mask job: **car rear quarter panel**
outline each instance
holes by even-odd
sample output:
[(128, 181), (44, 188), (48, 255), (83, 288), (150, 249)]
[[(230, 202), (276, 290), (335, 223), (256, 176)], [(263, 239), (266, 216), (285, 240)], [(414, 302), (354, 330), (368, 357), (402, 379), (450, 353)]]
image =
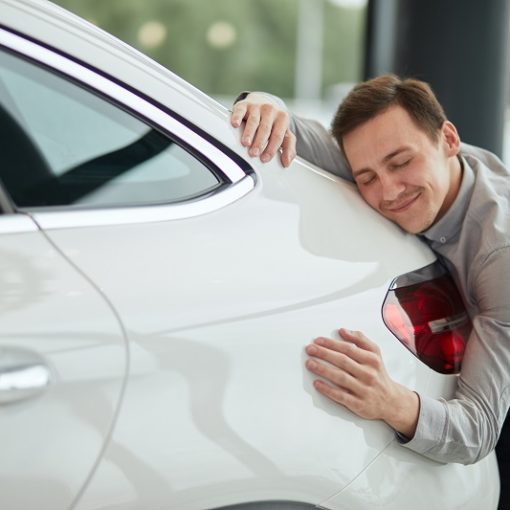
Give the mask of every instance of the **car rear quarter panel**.
[[(380, 344), (391, 376), (413, 388), (426, 389), (431, 374), (383, 326), (380, 310), (387, 287), (396, 275), (427, 264), (435, 257), (415, 239), (404, 235), (365, 207), (352, 187), (298, 162), (285, 172), (276, 163), (259, 169), (257, 186), (249, 195), (213, 213), (182, 220), (111, 226), (52, 229), (47, 233), (57, 247), (99, 285), (118, 310), (128, 332), (131, 348), (131, 374), (119, 420), (110, 447), (79, 508), (93, 508), (98, 498), (104, 506), (124, 503), (126, 508), (137, 508), (141, 501), (151, 503), (145, 508), (158, 508), (170, 500), (173, 508), (196, 509), (250, 501), (289, 499), (318, 503), (327, 499), (351, 482), (393, 439), (392, 431), (380, 423), (364, 421), (319, 396), (312, 387), (312, 379), (304, 368), (303, 346), (317, 335), (335, 336), (338, 326), (361, 330)], [(452, 379), (442, 377), (441, 393), (445, 392)]]

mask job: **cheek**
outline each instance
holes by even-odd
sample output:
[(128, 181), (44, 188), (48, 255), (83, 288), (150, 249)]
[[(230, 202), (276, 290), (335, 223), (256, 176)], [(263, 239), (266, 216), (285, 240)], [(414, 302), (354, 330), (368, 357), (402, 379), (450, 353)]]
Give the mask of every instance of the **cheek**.
[(358, 187), (360, 194), (365, 202), (375, 209), (378, 209), (379, 202), (378, 198), (378, 194), (375, 185), (367, 188), (363, 187), (363, 188)]

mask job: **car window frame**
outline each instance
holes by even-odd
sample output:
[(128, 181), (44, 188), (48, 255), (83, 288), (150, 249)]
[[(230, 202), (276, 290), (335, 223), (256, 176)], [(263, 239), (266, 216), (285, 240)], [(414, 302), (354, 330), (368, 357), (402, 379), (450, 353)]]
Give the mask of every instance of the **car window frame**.
[(86, 206), (79, 208), (68, 206), (32, 207), (20, 208), (11, 202), (8, 194), (0, 182), (0, 208), (3, 214), (28, 214), (41, 228), (49, 229), (79, 226), (93, 226), (161, 221), (188, 218), (211, 212), (237, 201), (256, 187), (256, 174), (246, 161), (189, 121), (162, 105), (134, 90), (129, 86), (78, 60), (22, 34), (0, 24), (0, 48), (53, 73), (100, 97), (162, 133), (196, 159), (220, 180), (220, 185), (212, 191), (188, 200), (176, 201), (165, 204), (144, 204), (105, 206)]

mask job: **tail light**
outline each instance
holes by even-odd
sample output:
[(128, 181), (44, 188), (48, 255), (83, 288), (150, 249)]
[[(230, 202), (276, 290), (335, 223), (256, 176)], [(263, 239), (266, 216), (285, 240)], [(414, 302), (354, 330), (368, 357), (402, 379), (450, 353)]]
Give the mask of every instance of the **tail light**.
[(392, 283), (383, 304), (383, 320), (392, 333), (416, 356), (431, 368), (441, 373), (452, 374), (460, 371), (467, 340), (471, 330), (471, 323), (462, 299), (452, 278), (440, 264), (437, 262), (417, 271), (397, 277)]

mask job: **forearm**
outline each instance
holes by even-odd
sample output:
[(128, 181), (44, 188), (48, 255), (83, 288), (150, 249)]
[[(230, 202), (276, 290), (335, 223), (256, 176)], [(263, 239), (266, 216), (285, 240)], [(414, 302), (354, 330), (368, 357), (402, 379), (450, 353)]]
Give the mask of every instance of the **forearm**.
[(472, 464), (480, 460), (492, 451), (496, 445), (501, 425), (490, 410), (482, 409), (471, 401), (455, 399), (449, 401), (433, 399), (422, 395), (418, 422), (414, 437), (409, 441), (401, 441), (403, 446), (438, 462), (449, 463)]
[(328, 171), (345, 179), (352, 181), (352, 175), (347, 163), (337, 143), (323, 125), (316, 121), (299, 117), (291, 114), (290, 121), (290, 130), (296, 135), (296, 151), (299, 156), (316, 165)]
[[(485, 261), (484, 272), (479, 273), (477, 291), (473, 294), (478, 304), (485, 307), (486, 311), (475, 316), (473, 320), (473, 331), (467, 343), (462, 368), (454, 398), (450, 400), (437, 400), (420, 394), (421, 404), (418, 425), (414, 437), (405, 446), (436, 461), (469, 464), (476, 462), (492, 451), (497, 443), (510, 403), (510, 333), (508, 312), (510, 305), (507, 285), (501, 274), (508, 274), (510, 262), (505, 253), (497, 252), (498, 257), (493, 260)], [(471, 271), (476, 275), (476, 267)]]
[(319, 337), (305, 349), (310, 358), (306, 362), (306, 367), (321, 378), (314, 381), (314, 387), (328, 398), (344, 406), (362, 418), (382, 420), (397, 432), (398, 440), (406, 447), (437, 462), (470, 464), (478, 461), (494, 448), (508, 407), (510, 387), (497, 383), (507, 380), (507, 376), (493, 369), (484, 381), (480, 379), (481, 370), (477, 360), (483, 359), (480, 352), (471, 353), (463, 370), (469, 383), (460, 378), (455, 398), (449, 401), (439, 400), (416, 393), (392, 380), (384, 368), (379, 347), (360, 333), (339, 329), (341, 340)]

